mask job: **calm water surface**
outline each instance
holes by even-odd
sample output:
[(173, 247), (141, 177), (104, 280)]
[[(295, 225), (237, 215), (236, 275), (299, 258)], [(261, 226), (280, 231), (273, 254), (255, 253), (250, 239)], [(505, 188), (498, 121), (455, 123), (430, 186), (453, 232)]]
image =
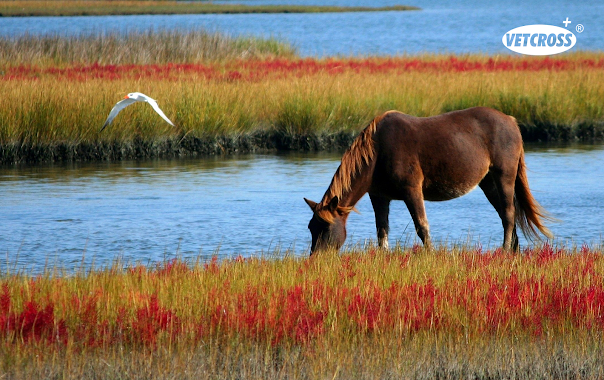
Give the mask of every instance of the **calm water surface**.
[[(0, 251), (5, 257), (0, 260), (0, 271), (6, 266), (5, 262), (39, 271), (47, 263), (72, 268), (83, 261), (87, 264), (107, 265), (120, 256), (130, 262), (153, 262), (177, 256), (188, 258), (206, 258), (214, 254), (224, 257), (240, 254), (247, 256), (273, 251), (277, 246), (305, 256), (309, 250), (310, 235), (306, 227), (311, 214), (302, 197), (320, 200), (339, 164), (340, 154), (290, 154), (269, 156), (257, 155), (209, 159), (80, 164), (27, 167), (0, 167), (0, 192), (4, 195), (0, 207)], [(604, 189), (601, 185), (604, 174), (604, 146), (556, 147), (529, 147), (526, 158), (533, 195), (561, 222), (550, 226), (559, 241), (600, 243), (604, 227)], [(479, 189), (461, 198), (445, 202), (427, 202), (427, 211), (434, 240), (452, 243), (467, 242), (493, 247), (501, 244), (502, 228), (497, 215)], [(366, 195), (357, 206), (362, 214), (351, 214), (348, 227), (350, 245), (375, 239), (374, 214)], [(417, 240), (404, 202), (392, 202), (390, 243), (397, 241), (411, 243)]]
[[(514, 0), (498, 1), (464, 0), (459, 1), (419, 0), (238, 0), (233, 2), (251, 4), (337, 5), (344, 6), (384, 6), (405, 4), (421, 7), (422, 11), (404, 12), (374, 12), (307, 14), (209, 15), (161, 15), (121, 16), (0, 18), (0, 35), (45, 34), (51, 33), (68, 34), (180, 29), (180, 30), (203, 29), (237, 35), (273, 36), (289, 41), (305, 56), (368, 54), (390, 55), (404, 53), (464, 53), (475, 52), (486, 53), (511, 52), (502, 45), (501, 38), (506, 32), (516, 27), (529, 24), (548, 24), (564, 27), (563, 21), (568, 17), (572, 23), (567, 27), (577, 35), (577, 43), (573, 50), (604, 50), (604, 44), (604, 1), (572, 2), (561, 0)], [(585, 26), (585, 31), (580, 34), (575, 32), (575, 26), (579, 23)]]

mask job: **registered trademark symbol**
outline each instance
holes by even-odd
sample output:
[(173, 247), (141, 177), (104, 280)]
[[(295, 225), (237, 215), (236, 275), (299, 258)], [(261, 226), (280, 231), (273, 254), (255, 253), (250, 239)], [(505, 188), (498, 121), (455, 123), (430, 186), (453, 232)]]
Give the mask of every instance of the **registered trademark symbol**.
[(582, 33), (584, 30), (584, 26), (581, 24), (577, 24), (576, 26), (576, 30), (578, 33)]

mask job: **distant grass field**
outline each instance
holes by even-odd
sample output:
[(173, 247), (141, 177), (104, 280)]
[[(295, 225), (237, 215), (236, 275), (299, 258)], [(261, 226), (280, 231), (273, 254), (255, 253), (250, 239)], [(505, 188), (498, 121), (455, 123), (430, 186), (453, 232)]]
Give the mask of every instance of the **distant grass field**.
[[(600, 140), (604, 138), (604, 53), (576, 53), (554, 57), (470, 56), (429, 55), (405, 57), (299, 58), (290, 46), (277, 41), (244, 37), (236, 38), (200, 32), (161, 32), (129, 35), (62, 37), (26, 37), (0, 40), (0, 92), (10, 95), (0, 98), (0, 142), (3, 162), (79, 159), (110, 159), (248, 151), (258, 149), (318, 149), (347, 145), (357, 132), (379, 113), (392, 109), (419, 116), (429, 116), (474, 106), (489, 106), (516, 117), (526, 141)], [(137, 104), (125, 109), (103, 133), (98, 132), (113, 105), (127, 93), (140, 91), (158, 100), (160, 106), (178, 127), (169, 126), (145, 104)]]
[(114, 33), (109, 34), (62, 36), (56, 35), (4, 37), (0, 39), (0, 66), (3, 76), (7, 74), (7, 69), (26, 66), (49, 70), (58, 68), (97, 65), (118, 65), (123, 66), (157, 64), (210, 63), (237, 60), (283, 58), (289, 59), (298, 58), (297, 51), (288, 43), (272, 38), (263, 38), (251, 36), (241, 36), (235, 37), (217, 32), (208, 32), (203, 30), (185, 31), (170, 31), (130, 32), (126, 34)]
[(420, 10), (416, 7), (410, 6), (371, 7), (319, 6), (273, 5), (245, 5), (233, 3), (229, 4), (217, 4), (207, 1), (175, 1), (153, 0), (145, 1), (137, 0), (13, 0), (0, 0), (0, 16), (53, 16), (116, 15), (155, 14), (238, 14), (261, 13), (310, 13), (388, 11), (397, 11)]
[(604, 331), (604, 255), (586, 246), (576, 249), (545, 245), (526, 249), (520, 255), (466, 248), (437, 248), (431, 251), (415, 246), (384, 252), (369, 247), (337, 254), (331, 251), (308, 259), (280, 255), (274, 257), (188, 263), (175, 260), (148, 266), (116, 264), (104, 269), (87, 269), (71, 274), (50, 268), (38, 276), (6, 272), (0, 276), (0, 376), (12, 379), (39, 378), (135, 378), (244, 378), (248, 379), (319, 378), (515, 379), (602, 378), (604, 371), (602, 335)]

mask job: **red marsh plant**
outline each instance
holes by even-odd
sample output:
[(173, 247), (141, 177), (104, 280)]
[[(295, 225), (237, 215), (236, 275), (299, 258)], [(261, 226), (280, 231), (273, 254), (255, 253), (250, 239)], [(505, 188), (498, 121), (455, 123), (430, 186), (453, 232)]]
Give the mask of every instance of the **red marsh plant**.
[(301, 59), (235, 60), (217, 63), (188, 63), (104, 65), (96, 63), (85, 65), (78, 64), (64, 67), (21, 65), (4, 68), (1, 80), (35, 80), (41, 77), (49, 77), (73, 81), (84, 81), (92, 79), (112, 80), (149, 78), (157, 80), (173, 80), (185, 77), (202, 78), (206, 80), (229, 81), (257, 81), (268, 79), (308, 76), (324, 73), (331, 75), (337, 75), (346, 73), (369, 74), (402, 74), (408, 72), (427, 72), (450, 73), (472, 72), (543, 71), (602, 70), (604, 66), (604, 59), (597, 55), (585, 57), (580, 55), (563, 58), (517, 58), (505, 56), (487, 57), (474, 57), (438, 56), (434, 58), (408, 58), (404, 57), (384, 58), (318, 59), (311, 58)]
[(600, 252), (585, 247), (571, 250), (546, 245), (515, 254), (496, 251), (438, 249), (433, 251), (407, 249), (390, 252), (348, 252), (340, 256), (330, 253), (310, 259), (303, 258), (214, 260), (205, 264), (189, 265), (177, 260), (169, 261), (154, 268), (139, 266), (91, 271), (84, 275), (57, 277), (46, 274), (33, 280), (21, 275), (6, 275), (0, 278), (0, 338), (5, 349), (22, 350), (33, 344), (42, 344), (58, 350), (69, 347), (81, 350), (119, 346), (155, 348), (168, 346), (185, 347), (207, 341), (248, 341), (280, 346), (305, 345), (314, 342), (383, 337), (411, 338), (417, 334), (477, 338), (485, 335), (502, 338), (556, 336), (577, 336), (604, 333), (604, 261)]

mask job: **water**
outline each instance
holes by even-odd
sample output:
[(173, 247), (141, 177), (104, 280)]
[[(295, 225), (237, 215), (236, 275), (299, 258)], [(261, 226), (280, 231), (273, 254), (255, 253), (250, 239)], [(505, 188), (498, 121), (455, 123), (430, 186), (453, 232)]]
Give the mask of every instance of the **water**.
[[(4, 194), (0, 208), (0, 251), (11, 265), (39, 271), (46, 265), (73, 268), (81, 264), (108, 265), (119, 256), (128, 262), (151, 263), (178, 256), (186, 259), (209, 258), (215, 253), (222, 257), (259, 255), (280, 248), (303, 256), (309, 252), (310, 234), (306, 228), (311, 214), (302, 197), (320, 200), (339, 164), (340, 154), (316, 154), (256, 155), (188, 160), (163, 160), (139, 162), (97, 163), (0, 168), (0, 193)], [(604, 210), (601, 206), (604, 190), (600, 185), (604, 174), (604, 146), (578, 146), (563, 148), (530, 145), (526, 156), (532, 193), (542, 205), (561, 221), (550, 226), (560, 243), (600, 243), (603, 231)], [(434, 241), (453, 243), (468, 242), (489, 247), (498, 247), (503, 239), (500, 219), (479, 189), (465, 196), (448, 202), (427, 202), (427, 212)], [(356, 244), (375, 239), (374, 214), (366, 195), (357, 206), (362, 214), (352, 214), (348, 224), (348, 244)], [(410, 216), (403, 202), (392, 202), (390, 242), (417, 242)], [(7, 266), (3, 261), (0, 271)]]
[[(515, 0), (490, 2), (475, 0), (464, 0), (456, 2), (447, 2), (435, 0), (377, 0), (243, 0), (235, 2), (250, 4), (281, 4), (359, 6), (384, 6), (405, 4), (421, 7), (422, 11), (400, 12), (378, 12), (303, 14), (209, 15), (150, 15), (128, 16), (51, 17), (0, 18), (0, 35), (45, 34), (80, 34), (156, 30), (179, 30), (202, 29), (223, 32), (232, 35), (250, 35), (282, 38), (297, 47), (303, 56), (348, 55), (390, 55), (406, 53), (512, 53), (503, 46), (501, 39), (506, 32), (516, 27), (529, 24), (549, 24), (563, 27), (563, 22), (567, 17), (573, 22), (567, 27), (577, 35), (577, 43), (573, 50), (604, 50), (604, 25), (601, 21), (601, 16), (604, 12), (604, 1), (580, 2), (570, 2), (562, 0)], [(579, 34), (574, 31), (578, 22), (585, 26), (585, 31)]]

